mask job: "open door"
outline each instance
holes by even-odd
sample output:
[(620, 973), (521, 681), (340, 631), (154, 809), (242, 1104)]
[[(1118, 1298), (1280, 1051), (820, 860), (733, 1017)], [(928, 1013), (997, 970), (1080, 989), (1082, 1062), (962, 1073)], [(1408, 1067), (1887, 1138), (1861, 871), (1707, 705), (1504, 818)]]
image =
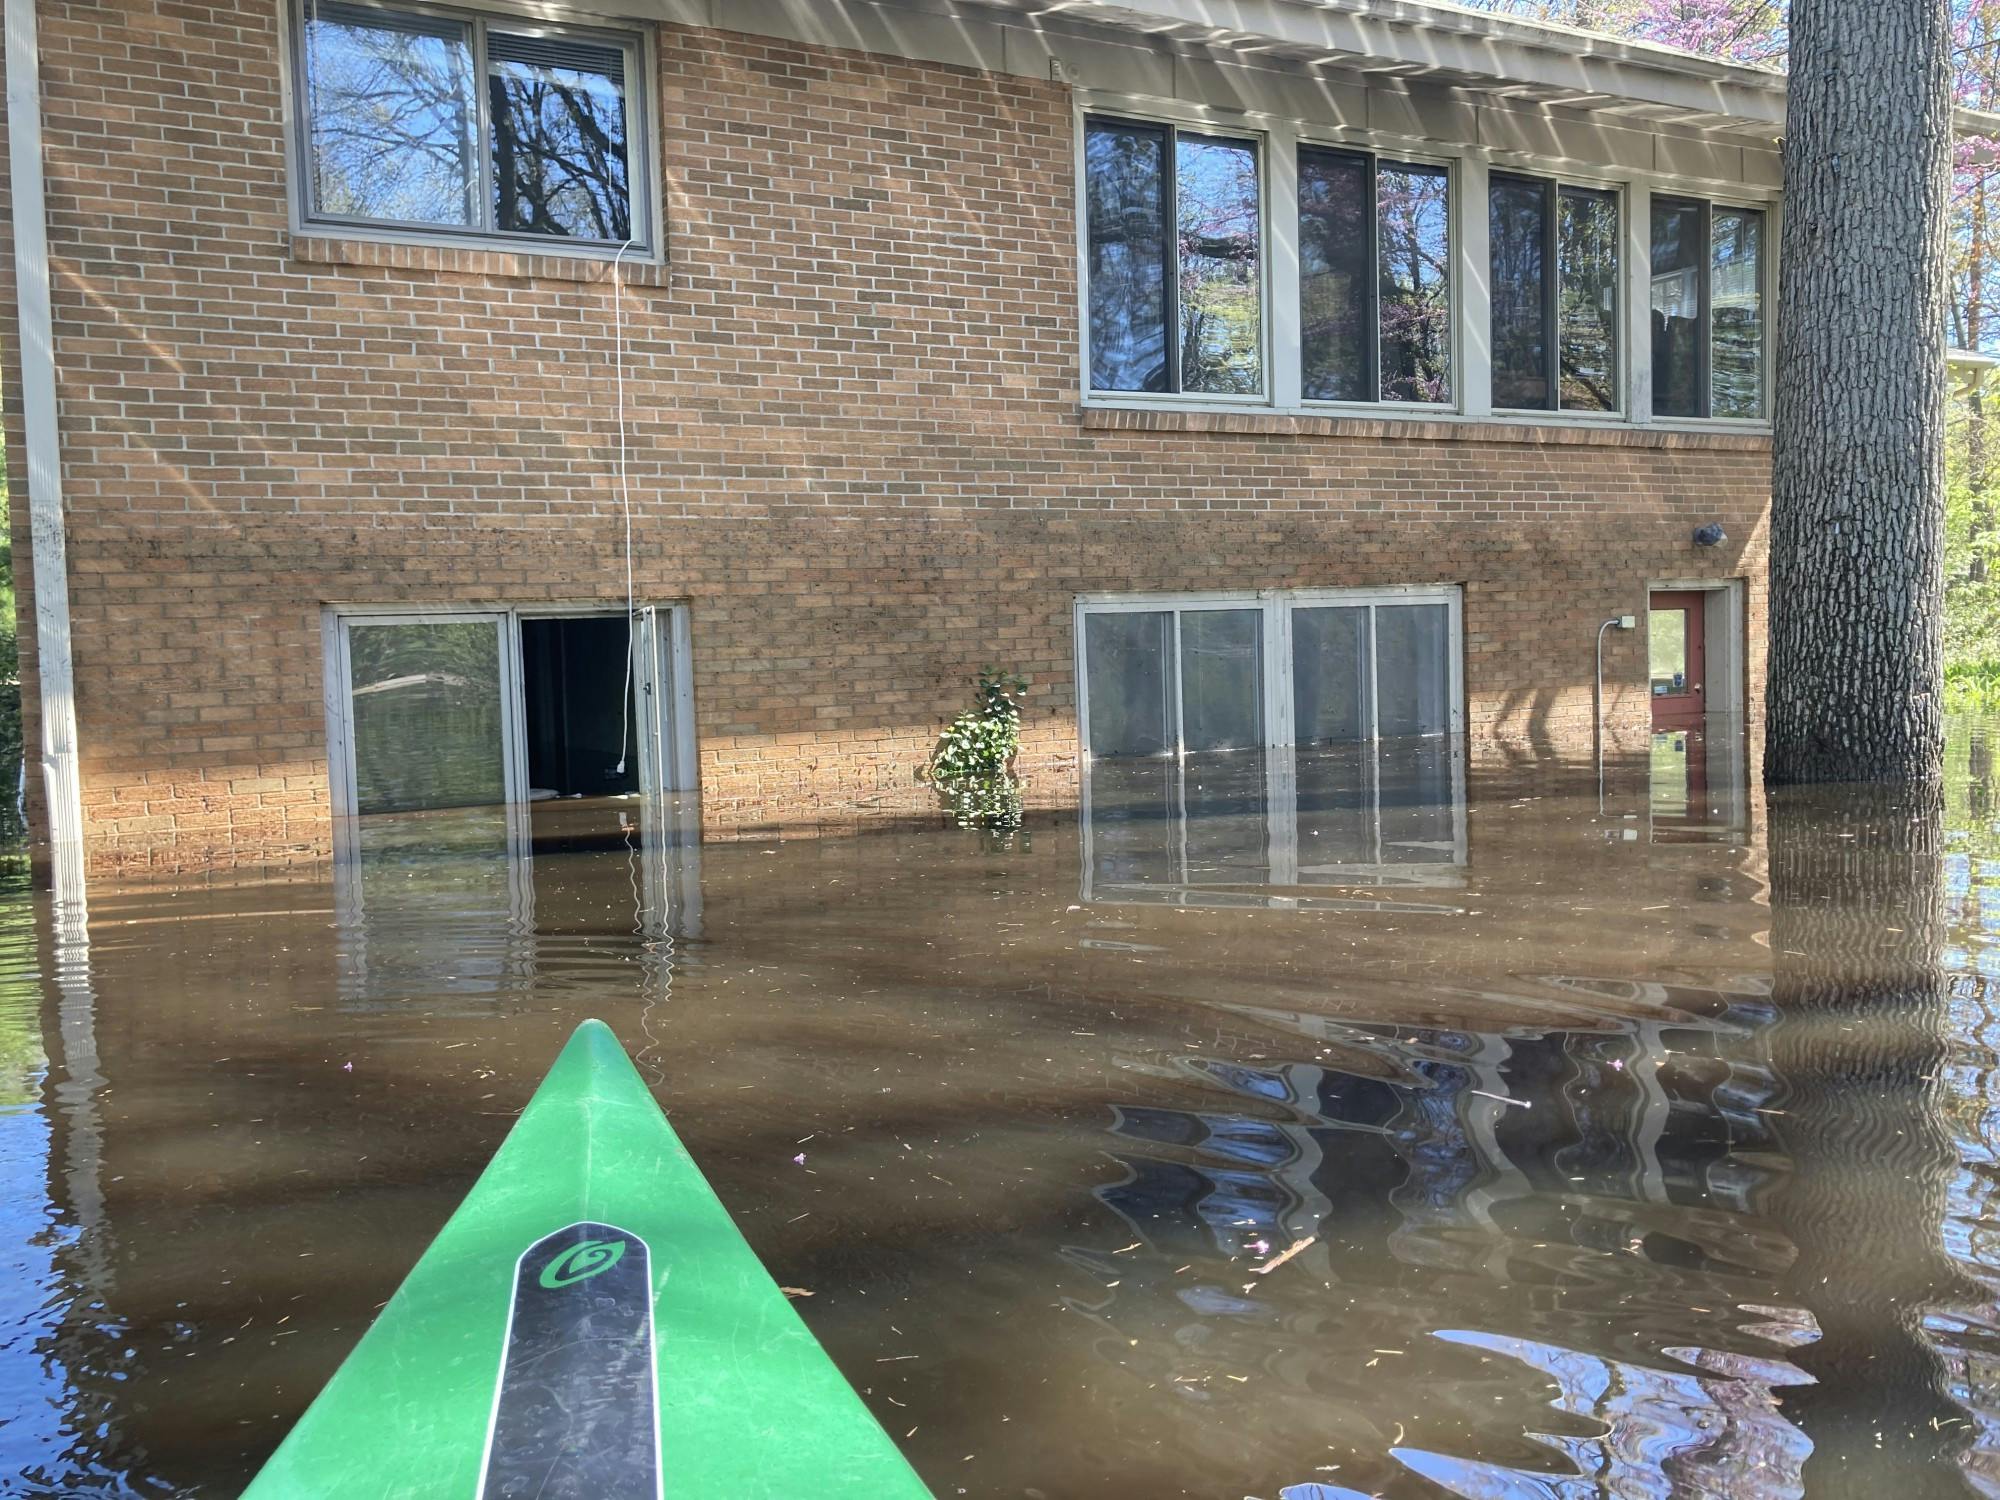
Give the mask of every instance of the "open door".
[(1654, 731), (1701, 728), (1707, 711), (1705, 631), (1706, 595), (1700, 591), (1661, 591), (1650, 594), (1648, 624), (1649, 675)]

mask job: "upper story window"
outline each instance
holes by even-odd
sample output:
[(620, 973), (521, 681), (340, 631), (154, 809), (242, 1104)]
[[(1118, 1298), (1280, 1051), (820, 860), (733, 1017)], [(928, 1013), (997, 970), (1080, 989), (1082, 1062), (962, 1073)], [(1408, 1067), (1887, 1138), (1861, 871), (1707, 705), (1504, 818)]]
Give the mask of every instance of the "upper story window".
[(1609, 412), (1619, 409), (1619, 200), (1615, 193), (1495, 172), (1488, 183), (1491, 312), (1492, 396), (1496, 409)]
[(1452, 401), (1450, 174), (1444, 166), (1392, 161), (1331, 149), (1302, 147), (1299, 152), (1300, 330), (1303, 396), (1309, 400), (1443, 404)]
[(649, 225), (644, 203), (643, 52), (638, 35), (436, 9), (304, 0), (300, 49), (305, 217), (315, 222), (461, 234), (556, 239), (602, 247), (644, 242)]
[(1256, 141), (1127, 120), (1091, 118), (1085, 129), (1085, 203), (1090, 387), (1100, 392), (1259, 395), (1264, 391), (1262, 213), (1259, 150)]
[(1658, 416), (1756, 419), (1765, 416), (1764, 212), (1656, 195), (1651, 210), (1653, 411)]

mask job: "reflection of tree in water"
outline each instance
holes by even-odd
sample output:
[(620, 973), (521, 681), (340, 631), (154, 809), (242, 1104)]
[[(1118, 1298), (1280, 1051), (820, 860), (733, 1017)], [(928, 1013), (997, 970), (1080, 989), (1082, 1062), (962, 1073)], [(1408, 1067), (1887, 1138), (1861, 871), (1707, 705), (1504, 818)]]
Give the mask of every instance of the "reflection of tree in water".
[(1956, 1471), (1940, 1457), (1961, 1447), (1962, 1412), (1944, 1395), (1944, 1370), (1923, 1334), (1926, 1311), (1957, 1299), (1965, 1288), (1941, 1246), (1948, 1182), (1956, 1161), (1940, 1110), (1947, 1030), (1939, 802), (1932, 793), (1842, 787), (1786, 790), (1771, 799), (1769, 839), (1775, 998), (1782, 1020), (1772, 1033), (1774, 1061), (1784, 1085), (1776, 1128), (1794, 1170), (1772, 1209), (1800, 1252), (1790, 1280), (1792, 1294), (1818, 1314), (1825, 1338), (1798, 1358), (1819, 1383), (1786, 1400), (1816, 1450), (1806, 1472), (1815, 1494), (1962, 1492)]

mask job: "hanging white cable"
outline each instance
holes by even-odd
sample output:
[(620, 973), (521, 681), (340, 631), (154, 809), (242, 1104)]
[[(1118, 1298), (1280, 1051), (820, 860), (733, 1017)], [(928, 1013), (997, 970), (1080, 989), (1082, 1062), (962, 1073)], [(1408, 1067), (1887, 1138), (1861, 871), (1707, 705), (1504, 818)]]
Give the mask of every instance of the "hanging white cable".
[(632, 510), (629, 486), (628, 442), (625, 402), (625, 339), (623, 325), (622, 258), (636, 241), (629, 237), (620, 246), (612, 262), (611, 279), (614, 307), (614, 376), (617, 435), (616, 483), (622, 510), (628, 635), (624, 691), (621, 696), (621, 750), (614, 774), (624, 776), (633, 718), (632, 696), (635, 614), (634, 570), (632, 540)]

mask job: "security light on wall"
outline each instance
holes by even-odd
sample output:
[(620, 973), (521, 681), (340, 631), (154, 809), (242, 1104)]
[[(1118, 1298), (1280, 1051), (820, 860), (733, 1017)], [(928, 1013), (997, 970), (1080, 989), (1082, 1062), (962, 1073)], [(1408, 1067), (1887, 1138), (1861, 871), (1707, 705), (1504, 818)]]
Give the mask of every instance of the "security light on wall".
[(1727, 541), (1726, 533), (1720, 523), (1708, 523), (1694, 530), (1693, 540), (1696, 545), (1703, 548), (1712, 548), (1720, 545)]

